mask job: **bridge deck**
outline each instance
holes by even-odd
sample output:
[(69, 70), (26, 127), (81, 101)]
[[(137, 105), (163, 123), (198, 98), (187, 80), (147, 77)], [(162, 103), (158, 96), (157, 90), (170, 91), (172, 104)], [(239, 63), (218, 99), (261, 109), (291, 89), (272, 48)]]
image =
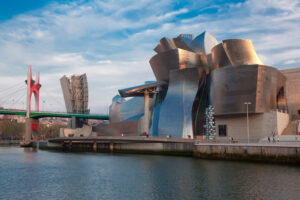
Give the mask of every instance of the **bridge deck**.
[[(93, 119), (105, 120), (109, 120), (109, 116), (105, 115), (87, 114), (68, 113), (59, 113), (53, 112), (55, 113), (47, 112), (31, 112), (30, 118), (36, 118), (53, 117), (70, 118), (74, 117), (78, 118)], [(0, 110), (0, 114), (15, 115), (26, 117), (26, 111), (22, 110)]]

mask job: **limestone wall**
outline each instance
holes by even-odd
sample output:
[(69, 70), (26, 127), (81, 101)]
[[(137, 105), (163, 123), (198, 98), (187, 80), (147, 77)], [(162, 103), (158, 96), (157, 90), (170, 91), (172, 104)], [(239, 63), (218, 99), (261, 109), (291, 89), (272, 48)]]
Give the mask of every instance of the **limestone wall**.
[[(264, 113), (260, 114), (249, 114), (249, 132), (250, 132), (249, 136), (251, 142), (256, 142), (260, 139), (265, 137), (272, 136), (273, 133), (277, 134), (281, 134), (282, 132), (287, 126), (289, 122), (289, 117), (287, 113), (285, 113), (274, 111)], [(227, 137), (231, 137), (235, 140), (242, 141), (246, 142), (248, 137), (247, 134), (247, 119), (246, 115), (233, 115), (229, 116), (221, 116), (216, 117), (217, 137), (219, 135), (218, 125), (227, 125)], [(223, 137), (218, 137), (220, 139)]]
[(281, 135), (286, 127), (287, 127), (290, 121), (290, 119), (289, 114), (281, 112), (277, 112), (277, 129), (278, 135)]

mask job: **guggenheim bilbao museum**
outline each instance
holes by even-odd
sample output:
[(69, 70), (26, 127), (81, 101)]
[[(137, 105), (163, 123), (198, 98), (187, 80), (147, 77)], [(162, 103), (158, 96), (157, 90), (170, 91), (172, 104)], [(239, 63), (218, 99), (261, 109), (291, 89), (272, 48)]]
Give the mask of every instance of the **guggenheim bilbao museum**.
[(94, 127), (94, 131), (103, 133), (105, 135), (136, 135), (147, 134), (151, 136), (181, 138), (203, 138), (210, 136), (217, 138), (233, 138), (237, 140), (246, 140), (249, 134), (250, 141), (256, 141), (269, 136), (286, 134), (291, 135), (296, 135), (298, 131), (298, 119), (300, 119), (300, 91), (299, 82), (300, 69), (279, 70), (271, 66), (264, 65), (256, 53), (251, 41), (244, 39), (228, 39), (218, 43), (215, 37), (206, 31), (196, 37), (190, 34), (182, 34), (173, 39), (162, 38), (154, 49), (156, 53), (149, 61), (157, 81), (147, 81), (142, 85), (135, 86), (119, 90), (119, 94), (113, 98), (109, 114), (110, 119), (109, 123)]

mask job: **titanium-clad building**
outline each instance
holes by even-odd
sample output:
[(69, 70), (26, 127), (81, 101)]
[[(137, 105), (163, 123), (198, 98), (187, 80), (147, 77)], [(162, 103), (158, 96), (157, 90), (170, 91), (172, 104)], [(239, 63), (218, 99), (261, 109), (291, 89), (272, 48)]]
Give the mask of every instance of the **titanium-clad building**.
[[(297, 100), (300, 92), (298, 87), (300, 70), (296, 69), (290, 70), (279, 70), (273, 67), (264, 65), (256, 53), (251, 41), (243, 39), (229, 39), (218, 43), (215, 37), (206, 31), (196, 37), (191, 34), (182, 34), (173, 39), (162, 38), (154, 49), (156, 53), (149, 62), (157, 81), (148, 82), (143, 85), (119, 90), (119, 95), (114, 98), (110, 110), (110, 124), (97, 126), (97, 130), (101, 130), (105, 134), (117, 135), (124, 134), (136, 135), (145, 134), (161, 137), (188, 138), (198, 138), (213, 137), (219, 139), (233, 138), (235, 140), (247, 140), (255, 141), (268, 136), (284, 134), (295, 134), (297, 133), (288, 131), (290, 126), (300, 119), (300, 105)], [(248, 136), (247, 132), (247, 114), (251, 128)], [(208, 130), (208, 127), (215, 130)]]

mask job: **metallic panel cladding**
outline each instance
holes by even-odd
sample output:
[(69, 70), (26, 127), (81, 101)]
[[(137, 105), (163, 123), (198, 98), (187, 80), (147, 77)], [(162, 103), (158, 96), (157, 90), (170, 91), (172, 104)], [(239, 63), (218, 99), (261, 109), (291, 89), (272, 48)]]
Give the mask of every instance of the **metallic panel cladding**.
[(200, 68), (185, 68), (187, 69), (173, 70), (170, 73), (170, 78), (169, 87), (165, 99), (162, 103), (159, 116), (158, 133), (159, 136), (162, 137), (170, 136), (176, 138), (188, 138), (189, 135), (192, 139), (194, 135), (193, 132), (192, 109), (194, 101), (198, 91), (199, 81), (205, 74), (204, 70)]
[(155, 106), (154, 106), (151, 118), (150, 135), (154, 136), (158, 136), (158, 130), (159, 118), (160, 110), (162, 103), (163, 102), (167, 92), (167, 88), (165, 87), (160, 87), (158, 92), (155, 96)]
[(202, 53), (206, 55), (211, 53), (211, 49), (218, 44), (218, 43), (215, 37), (211, 34), (205, 31), (196, 37), (191, 43), (190, 47), (191, 47), (193, 52), (200, 53)]
[(277, 96), (282, 87), (284, 87), (285, 81), (285, 77), (275, 68), (262, 65), (241, 65), (239, 66), (229, 66), (214, 70), (211, 75), (211, 96), (212, 104), (215, 108), (215, 115), (244, 114), (246, 113), (246, 107), (243, 102), (252, 102), (249, 106), (249, 113), (263, 113), (277, 108), (278, 105)]
[(151, 67), (158, 82), (159, 81), (168, 81), (169, 79), (169, 72), (174, 69), (181, 69), (201, 66), (208, 69), (208, 65), (206, 57), (202, 54), (198, 54), (188, 51), (181, 49), (175, 49), (167, 51), (158, 54), (152, 57), (149, 62), (150, 62)]
[(251, 41), (250, 40), (240, 39), (229, 39), (227, 40), (223, 40), (223, 43), (221, 43), (212, 48), (212, 59), (213, 67), (214, 69), (218, 69), (218, 68), (230, 65), (248, 65), (259, 64), (263, 64), (262, 62), (257, 55)]
[[(119, 122), (129, 120), (138, 120), (143, 116), (144, 112), (144, 98), (142, 97), (135, 97), (128, 99), (122, 98), (121, 96), (117, 95), (113, 98), (113, 100), (109, 114), (110, 122), (114, 123), (115, 122)], [(150, 109), (152, 108), (154, 103), (154, 99), (150, 97)]]

